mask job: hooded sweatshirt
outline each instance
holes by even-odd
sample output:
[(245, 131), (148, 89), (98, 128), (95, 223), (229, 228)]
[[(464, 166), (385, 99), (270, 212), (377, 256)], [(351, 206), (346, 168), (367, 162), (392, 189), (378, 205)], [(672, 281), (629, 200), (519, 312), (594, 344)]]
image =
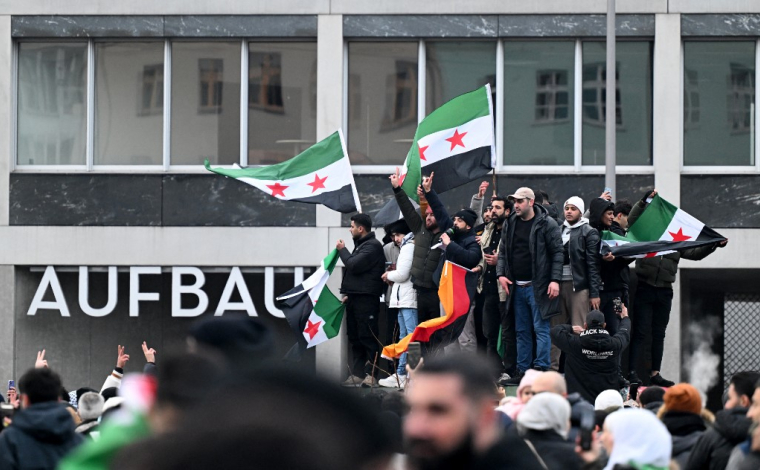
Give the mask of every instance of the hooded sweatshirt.
[(84, 438), (79, 434), (75, 433), (75, 425), (70, 414), (66, 409), (64, 405), (57, 402), (45, 402), (30, 406), (14, 416), (13, 423), (0, 436), (0, 469), (32, 469), (55, 468), (59, 460), (70, 451), (83, 442)]

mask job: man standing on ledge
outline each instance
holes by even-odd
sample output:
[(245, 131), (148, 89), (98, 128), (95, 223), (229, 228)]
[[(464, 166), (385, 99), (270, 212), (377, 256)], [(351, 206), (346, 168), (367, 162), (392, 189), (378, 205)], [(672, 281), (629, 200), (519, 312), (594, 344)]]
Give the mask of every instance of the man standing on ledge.
[[(562, 276), (563, 252), (560, 230), (557, 222), (547, 215), (547, 211), (542, 205), (534, 205), (535, 195), (530, 188), (522, 187), (508, 198), (514, 202), (514, 214), (509, 219), (506, 235), (501, 237), (496, 273), (502, 287), (509, 296), (511, 285), (514, 290), (511, 296), (515, 318), (517, 342), (517, 375), (507, 380), (505, 384), (519, 384), (526, 371), (532, 367), (546, 372), (550, 366), (550, 318), (559, 313), (559, 281)], [(533, 339), (535, 333), (536, 343), (536, 358), (533, 362)]]
[(353, 252), (349, 252), (341, 238), (336, 244), (340, 257), (345, 266), (345, 270), (340, 292), (346, 305), (346, 314), (347, 334), (353, 357), (351, 375), (342, 385), (349, 387), (365, 386), (370, 387), (376, 386), (376, 370), (373, 366), (375, 361), (379, 359), (378, 322), (380, 299), (384, 289), (384, 284), (381, 277), (384, 271), (385, 258), (382, 246), (371, 230), (372, 223), (369, 215), (360, 213), (351, 217), (350, 231), (355, 245)]

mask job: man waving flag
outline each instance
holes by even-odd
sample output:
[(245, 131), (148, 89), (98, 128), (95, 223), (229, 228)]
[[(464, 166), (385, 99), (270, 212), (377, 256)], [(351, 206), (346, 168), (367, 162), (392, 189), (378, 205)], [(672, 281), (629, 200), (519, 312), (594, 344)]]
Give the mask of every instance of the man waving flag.
[(205, 163), (206, 169), (215, 173), (233, 178), (256, 187), (270, 195), (279, 199), (324, 205), (338, 212), (349, 213), (361, 210), (358, 196), (342, 132), (338, 130), (327, 138), (317, 143), (293, 158), (278, 164), (262, 167), (238, 168), (229, 169), (221, 168), (211, 168), (207, 159)]
[(445, 103), (421, 121), (415, 133), (414, 139), (401, 172), (402, 188), (410, 198), (417, 200), (416, 190), (421, 180), (422, 168), (428, 174), (434, 171), (437, 177), (432, 187), (439, 193), (451, 189), (483, 176), (490, 172), (495, 165), (494, 126), (490, 85), (486, 85), (477, 90), (461, 95)]

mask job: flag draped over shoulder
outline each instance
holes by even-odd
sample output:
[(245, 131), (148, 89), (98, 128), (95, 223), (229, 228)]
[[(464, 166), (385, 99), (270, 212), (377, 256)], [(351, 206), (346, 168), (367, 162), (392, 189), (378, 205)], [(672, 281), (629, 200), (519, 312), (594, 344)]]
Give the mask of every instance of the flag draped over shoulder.
[(708, 245), (727, 239), (689, 214), (671, 204), (656, 194), (644, 211), (631, 227), (625, 237), (620, 236), (608, 231), (603, 231), (602, 238), (612, 254), (616, 256), (641, 258), (658, 256), (682, 250)]
[(421, 180), (422, 168), (428, 175), (431, 171), (436, 173), (433, 183), (433, 189), (440, 193), (481, 177), (490, 172), (495, 165), (494, 124), (490, 85), (486, 85), (477, 90), (461, 95), (442, 105), (421, 121), (415, 133), (414, 139), (401, 172), (402, 188), (410, 198), (417, 200), (416, 190)]
[(277, 298), (289, 324), (299, 339), (303, 337), (307, 348), (314, 346), (338, 335), (344, 312), (344, 306), (326, 285), (339, 257), (337, 249), (333, 249), (322, 262), (321, 266), (308, 278), (300, 284)]
[(232, 178), (251, 185), (278, 199), (324, 205), (339, 212), (348, 213), (361, 210), (357, 192), (342, 133), (340, 129), (293, 158), (284, 162), (264, 167), (234, 168), (211, 168), (207, 159), (205, 163), (206, 169), (215, 173)]
[(398, 357), (406, 351), (410, 342), (426, 342), (437, 345), (446, 345), (456, 340), (462, 332), (470, 307), (471, 302), (474, 297), (477, 283), (477, 274), (468, 269), (456, 264), (446, 261), (442, 271), (438, 294), (446, 315), (426, 321), (418, 325), (412, 333), (403, 338), (397, 343), (384, 347), (382, 353), (383, 357), (390, 359)]

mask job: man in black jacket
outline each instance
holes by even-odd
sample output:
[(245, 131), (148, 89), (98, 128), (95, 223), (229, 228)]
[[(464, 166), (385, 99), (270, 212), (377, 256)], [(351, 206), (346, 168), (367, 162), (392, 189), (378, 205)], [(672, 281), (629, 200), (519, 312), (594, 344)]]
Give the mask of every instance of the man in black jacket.
[(551, 335), (553, 343), (557, 346), (566, 354), (565, 375), (569, 392), (579, 392), (584, 399), (593, 402), (600, 393), (605, 390), (619, 388), (617, 358), (627, 346), (630, 339), (630, 320), (626, 309), (624, 305), (622, 309), (619, 331), (612, 337), (605, 328), (604, 314), (597, 310), (589, 312), (583, 327), (567, 325), (557, 325), (552, 328)]
[(372, 367), (379, 358), (378, 329), (378, 319), (380, 303), (379, 299), (385, 287), (381, 277), (384, 271), (385, 258), (382, 246), (371, 230), (371, 218), (365, 214), (357, 214), (351, 217), (350, 231), (355, 245), (353, 252), (348, 251), (343, 240), (337, 242), (336, 247), (345, 266), (344, 275), (340, 291), (344, 296), (346, 307), (347, 336), (351, 347), (353, 359), (351, 375), (342, 385), (346, 386), (376, 386), (376, 367)]
[[(532, 367), (547, 371), (550, 366), (550, 353), (551, 341), (549, 335), (550, 326), (549, 319), (559, 313), (559, 282), (561, 278), (563, 254), (559, 225), (548, 216), (545, 208), (539, 204), (534, 205), (535, 195), (530, 188), (522, 187), (508, 198), (514, 202), (514, 214), (509, 218), (507, 231), (501, 237), (496, 272), (500, 284), (510, 298), (515, 317), (517, 342), (517, 375), (509, 379), (508, 384), (519, 384), (526, 370)], [(533, 343), (535, 333), (536, 357), (533, 362)]]
[(75, 424), (72, 417), (63, 404), (59, 402), (60, 391), (62, 387), (60, 377), (48, 368), (29, 369), (18, 382), (22, 411), (14, 416), (12, 424), (0, 435), (0, 469), (37, 468), (55, 468), (62, 457), (84, 441), (83, 437), (75, 432)]

